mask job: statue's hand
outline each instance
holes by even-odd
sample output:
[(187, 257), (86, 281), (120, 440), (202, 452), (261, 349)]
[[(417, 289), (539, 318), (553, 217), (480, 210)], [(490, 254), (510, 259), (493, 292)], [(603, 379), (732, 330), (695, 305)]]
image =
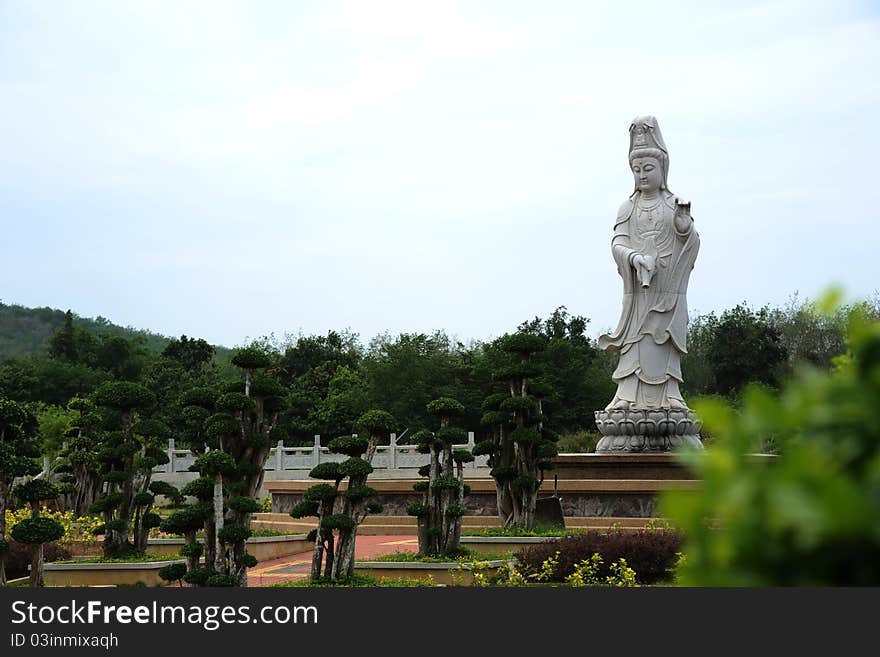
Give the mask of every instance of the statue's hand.
[(684, 233), (689, 231), (692, 222), (692, 218), (690, 214), (690, 210), (691, 206), (690, 202), (686, 202), (676, 198), (676, 207), (674, 215), (674, 222), (676, 230), (680, 233)]

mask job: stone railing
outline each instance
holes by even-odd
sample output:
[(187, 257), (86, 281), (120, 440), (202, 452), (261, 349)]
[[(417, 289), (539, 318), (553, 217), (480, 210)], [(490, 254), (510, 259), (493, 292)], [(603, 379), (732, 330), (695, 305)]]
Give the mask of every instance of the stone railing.
[[(278, 472), (289, 470), (308, 470), (323, 462), (340, 462), (346, 459), (345, 455), (331, 453), (327, 448), (321, 446), (321, 437), (316, 435), (312, 447), (285, 447), (281, 441), (271, 449), (264, 470)], [(379, 445), (371, 463), (376, 470), (416, 469), (429, 463), (429, 455), (418, 453), (416, 445), (398, 445), (396, 433), (390, 435), (390, 445)], [(168, 444), (169, 463), (157, 467), (154, 471), (158, 473), (172, 473), (187, 472), (196, 459), (189, 450), (176, 449), (174, 439), (169, 439)], [(487, 467), (488, 456), (479, 456), (472, 462), (464, 465), (467, 468)], [(471, 449), (474, 445), (474, 432), (468, 432), (468, 443), (454, 446), (458, 448)]]

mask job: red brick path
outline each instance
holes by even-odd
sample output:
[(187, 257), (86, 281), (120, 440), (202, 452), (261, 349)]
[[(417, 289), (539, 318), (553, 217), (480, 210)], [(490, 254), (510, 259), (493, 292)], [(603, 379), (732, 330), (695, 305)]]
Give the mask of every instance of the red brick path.
[[(311, 566), (312, 552), (308, 551), (287, 557), (259, 563), (256, 567), (248, 571), (248, 586), (266, 586), (283, 582), (303, 579), (307, 577)], [(413, 536), (357, 536), (355, 558), (366, 558), (394, 552), (412, 552), (417, 551), (417, 538)]]

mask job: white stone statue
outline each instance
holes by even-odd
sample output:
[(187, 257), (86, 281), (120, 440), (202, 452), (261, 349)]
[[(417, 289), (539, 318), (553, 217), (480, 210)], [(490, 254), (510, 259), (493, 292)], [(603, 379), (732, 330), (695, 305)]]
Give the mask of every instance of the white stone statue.
[[(694, 435), (698, 429), (681, 393), (681, 355), (685, 353), (688, 316), (686, 297), (689, 277), (699, 250), (699, 238), (690, 214), (690, 204), (682, 201), (667, 188), (668, 152), (655, 117), (637, 117), (631, 124), (629, 159), (636, 189), (620, 208), (614, 228), (612, 251), (624, 288), (622, 314), (615, 331), (599, 338), (600, 348), (619, 351), (619, 363), (612, 377), (618, 387), (615, 396), (604, 412), (597, 412), (597, 424), (604, 435), (603, 422), (611, 435), (663, 435), (664, 430), (650, 430), (647, 411), (665, 411), (652, 422), (656, 425), (683, 422), (689, 425), (671, 433)], [(640, 430), (624, 431), (617, 425), (626, 424), (636, 416), (646, 418)], [(606, 451), (642, 451), (628, 442), (610, 450), (606, 440)], [(669, 441), (660, 440), (651, 449), (670, 449)]]

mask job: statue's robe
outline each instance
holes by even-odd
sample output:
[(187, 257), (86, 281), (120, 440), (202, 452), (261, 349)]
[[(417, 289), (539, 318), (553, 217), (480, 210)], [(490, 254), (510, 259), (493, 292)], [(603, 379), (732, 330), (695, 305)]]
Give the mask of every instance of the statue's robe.
[[(686, 335), (688, 318), (686, 296), (689, 278), (699, 249), (699, 238), (691, 220), (685, 232), (678, 232), (673, 221), (676, 205), (676, 196), (662, 189), (659, 205), (650, 213), (640, 213), (638, 207), (640, 192), (636, 192), (621, 206), (614, 229), (612, 252), (624, 285), (623, 307), (619, 323), (614, 332), (599, 337), (599, 346), (604, 349), (619, 350), (620, 359), (612, 378), (619, 385), (613, 404), (621, 400), (629, 401), (635, 409), (670, 408), (670, 398), (685, 406), (679, 388), (682, 379), (680, 362), (682, 354), (687, 353)], [(647, 253), (656, 255), (654, 274), (648, 287), (643, 287), (632, 261), (634, 255)]]

